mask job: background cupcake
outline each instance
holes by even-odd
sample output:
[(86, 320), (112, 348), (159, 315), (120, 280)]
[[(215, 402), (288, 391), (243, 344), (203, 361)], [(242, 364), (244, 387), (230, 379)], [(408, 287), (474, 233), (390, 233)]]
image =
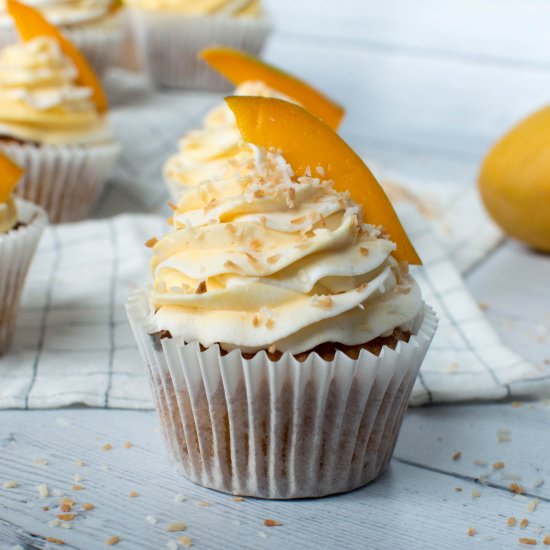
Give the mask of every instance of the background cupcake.
[(217, 0), (213, 2), (198, 0), (125, 0), (130, 12), (134, 35), (144, 67), (154, 83), (161, 86), (198, 89), (227, 90), (230, 84), (198, 59), (197, 54), (205, 47), (214, 44), (223, 44), (257, 54), (261, 51), (270, 29), (268, 21), (259, 0)]
[[(223, 47), (203, 50), (200, 55), (203, 60), (237, 86), (233, 95), (279, 98), (299, 104), (326, 122), (334, 129), (338, 128), (344, 114), (343, 108), (305, 82), (277, 68), (238, 50)], [(224, 101), (206, 115), (201, 129), (191, 130), (179, 141), (179, 151), (168, 159), (164, 167), (164, 180), (175, 201), (184, 190), (222, 172), (227, 161), (238, 153), (241, 135), (237, 127), (234, 114)]]
[(15, 327), (21, 294), (26, 275), (40, 237), (47, 222), (47, 216), (41, 208), (31, 203), (13, 197), (12, 192), (14, 187), (20, 179), (24, 171), (4, 155), (0, 154), (0, 308), (0, 356), (6, 351), (12, 339)]
[[(435, 330), (435, 316), (422, 302), (420, 291), (405, 265), (393, 258), (396, 246), (378, 226), (363, 222), (363, 210), (347, 193), (335, 191), (333, 181), (325, 180), (320, 166), (307, 168), (317, 176), (298, 175), (277, 150), (250, 145), (227, 165), (226, 173), (193, 187), (182, 195), (172, 217), (174, 231), (153, 244), (153, 288), (130, 299), (128, 313), (141, 351), (149, 369), (157, 405), (172, 458), (187, 477), (203, 485), (230, 493), (273, 498), (313, 497), (350, 490), (375, 479), (389, 463), (415, 378)], [(323, 124), (298, 107), (279, 101), (285, 111), (317, 126)], [(375, 180), (364, 179), (364, 187), (374, 192)]]
[(91, 70), (87, 75), (89, 81), (82, 84), (84, 74), (78, 64), (65, 54), (57, 40), (50, 37), (40, 36), (31, 40), (4, 48), (0, 53), (0, 150), (7, 153), (25, 168), (25, 174), (17, 190), (19, 195), (44, 207), (54, 223), (81, 219), (89, 213), (102, 189), (105, 181), (119, 155), (120, 150), (107, 115), (105, 97)]
[[(60, 28), (81, 51), (97, 73), (101, 75), (117, 61), (122, 43), (124, 34), (119, 11), (119, 2), (115, 0), (65, 0), (61, 2), (54, 0), (28, 0), (24, 3), (34, 7), (42, 13), (48, 21)], [(17, 34), (14, 23), (6, 8), (6, 0), (2, 0), (0, 4), (0, 47), (8, 46), (17, 40)]]

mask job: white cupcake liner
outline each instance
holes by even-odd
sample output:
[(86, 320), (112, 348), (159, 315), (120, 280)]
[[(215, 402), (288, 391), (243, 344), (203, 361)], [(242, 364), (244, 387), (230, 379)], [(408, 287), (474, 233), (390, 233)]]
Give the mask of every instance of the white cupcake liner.
[(25, 174), (15, 190), (16, 194), (41, 206), (46, 210), (52, 223), (76, 221), (83, 219), (90, 213), (104, 187), (105, 182), (120, 154), (121, 149), (118, 143), (84, 146), (71, 146), (67, 145), (57, 146), (0, 142), (0, 151), (7, 153), (14, 161), (25, 169)]
[(208, 46), (223, 45), (243, 50), (255, 55), (259, 54), (270, 31), (270, 26), (265, 18), (206, 16), (189, 16), (167, 11), (149, 11), (135, 8), (130, 11), (136, 43), (140, 52), (143, 67), (153, 82), (160, 86), (197, 89), (222, 90), (229, 90), (233, 88), (230, 82), (213, 70), (203, 61), (196, 58), (199, 51)]
[(42, 233), (47, 223), (47, 216), (43, 209), (36, 205), (20, 199), (15, 199), (18, 213), (18, 221), (25, 224), (6, 233), (0, 233), (0, 355), (5, 353), (11, 342), (15, 328), (21, 294), (28, 270), (31, 261)]
[[(102, 76), (108, 68), (116, 64), (119, 58), (121, 49), (124, 39), (124, 28), (117, 13), (103, 22), (64, 28), (64, 32), (86, 58), (98, 75)], [(5, 27), (0, 29), (0, 49), (19, 41), (19, 36), (14, 27)]]
[(400, 342), (394, 350), (384, 346), (379, 357), (363, 349), (356, 361), (338, 351), (333, 361), (327, 362), (312, 352), (304, 363), (287, 353), (277, 362), (270, 361), (265, 352), (258, 353), (250, 360), (244, 359), (238, 349), (223, 356), (217, 344), (201, 352), (199, 343), (184, 344), (180, 338), (160, 338), (154, 335), (155, 327), (146, 289), (131, 297), (127, 304), (128, 316), (142, 356), (149, 372), (151, 385), (170, 455), (178, 468), (187, 478), (201, 485), (228, 493), (266, 498), (290, 498), (315, 497), (348, 491), (364, 485), (377, 478), (389, 464), (416, 376), (436, 329), (437, 321), (432, 309), (425, 306), (409, 342)]

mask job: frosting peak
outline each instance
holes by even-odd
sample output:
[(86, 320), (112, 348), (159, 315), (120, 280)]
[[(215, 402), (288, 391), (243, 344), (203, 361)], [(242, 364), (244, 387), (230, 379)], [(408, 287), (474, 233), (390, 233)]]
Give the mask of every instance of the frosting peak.
[(362, 222), (362, 210), (347, 194), (335, 191), (331, 181), (322, 180), (322, 173), (295, 178), (292, 169), (280, 153), (245, 144), (241, 153), (227, 163), (225, 173), (189, 189), (181, 196), (173, 215), (174, 230), (155, 245), (152, 263), (154, 282), (152, 296), (159, 328), (207, 346), (217, 342), (227, 349), (238, 347), (245, 351), (254, 351), (272, 346), (281, 351), (296, 353), (308, 350), (323, 342), (359, 344), (392, 332), (396, 327), (407, 328), (416, 318), (421, 308), (420, 292), (412, 279), (402, 272), (392, 255), (395, 244), (383, 236), (379, 228)]
[(98, 114), (92, 99), (92, 89), (76, 85), (77, 70), (73, 63), (62, 51), (59, 45), (53, 38), (39, 37), (28, 42), (15, 44), (6, 48), (0, 52), (0, 134), (23, 140), (54, 144), (67, 143), (85, 143), (112, 140), (112, 132), (106, 119)]

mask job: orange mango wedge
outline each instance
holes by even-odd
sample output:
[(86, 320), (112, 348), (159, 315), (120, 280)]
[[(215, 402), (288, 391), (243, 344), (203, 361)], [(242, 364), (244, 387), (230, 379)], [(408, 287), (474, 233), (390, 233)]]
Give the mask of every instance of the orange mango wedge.
[(85, 58), (75, 46), (53, 25), (46, 20), (39, 11), (32, 7), (14, 0), (7, 0), (7, 9), (14, 21), (21, 39), (26, 42), (41, 36), (49, 36), (58, 42), (62, 50), (74, 63), (78, 71), (77, 84), (91, 88), (93, 100), (99, 113), (107, 112), (108, 108), (108, 103), (106, 95), (97, 76)]
[(0, 204), (4, 203), (7, 201), (16, 185), (22, 177), (24, 170), (7, 156), (1, 153), (0, 154)]
[(344, 114), (344, 109), (311, 86), (299, 79), (253, 56), (241, 51), (224, 47), (203, 49), (198, 56), (205, 61), (215, 70), (221, 74), (236, 86), (248, 80), (260, 80), (270, 87), (298, 102), (306, 109), (321, 119), (334, 130), (338, 129)]
[(267, 148), (273, 147), (280, 150), (298, 177), (306, 175), (308, 168), (314, 173), (316, 167), (321, 166), (325, 171), (325, 177), (334, 181), (334, 188), (339, 192), (349, 191), (356, 203), (362, 205), (365, 222), (376, 225), (381, 225), (397, 246), (394, 256), (397, 260), (419, 265), (422, 263), (398, 218), (389, 199), (376, 179), (358, 155), (327, 125), (304, 109), (294, 104), (277, 99), (255, 97), (233, 96), (226, 98), (226, 102), (235, 115), (238, 127), (245, 141)]

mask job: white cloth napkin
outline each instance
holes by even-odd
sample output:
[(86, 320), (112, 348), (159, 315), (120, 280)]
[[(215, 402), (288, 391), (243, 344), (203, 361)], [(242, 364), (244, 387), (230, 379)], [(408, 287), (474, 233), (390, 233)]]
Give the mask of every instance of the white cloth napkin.
[[(133, 289), (149, 279), (148, 260), (151, 253), (143, 244), (149, 237), (163, 235), (167, 222), (160, 216), (120, 215), (113, 218), (47, 228), (30, 272), (25, 292), (15, 341), (11, 351), (0, 359), (0, 407), (33, 408), (59, 407), (80, 403), (96, 407), (149, 408), (152, 404), (145, 370), (126, 320), (124, 302)], [(431, 402), (500, 398), (550, 389), (550, 372), (540, 372), (505, 347), (498, 339), (464, 285), (463, 280), (443, 250), (427, 221), (418, 214), (412, 206), (406, 205), (399, 212), (426, 264), (415, 271), (426, 301), (435, 308), (440, 320), (440, 326), (414, 389), (412, 401), (415, 405)]]

